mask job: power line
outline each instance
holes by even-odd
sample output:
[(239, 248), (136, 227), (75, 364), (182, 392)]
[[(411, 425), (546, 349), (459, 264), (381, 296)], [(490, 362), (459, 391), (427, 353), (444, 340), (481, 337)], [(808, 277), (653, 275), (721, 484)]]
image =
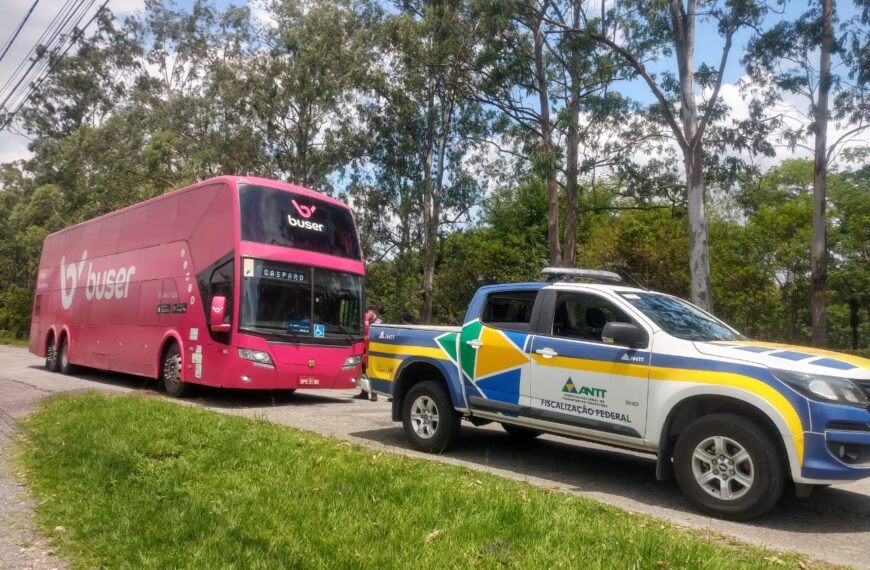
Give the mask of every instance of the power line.
[[(81, 3), (70, 11), (47, 40), (43, 50), (37, 54), (37, 58), (33, 60), (30, 66), (0, 105), (0, 108), (10, 109), (15, 107), (17, 101), (21, 101), (21, 95), (26, 94), (25, 99), (30, 96), (27, 84), (21, 92), (17, 90), (29, 77), (33, 80), (38, 79), (49, 65), (51, 59), (65, 44), (69, 38), (68, 34), (78, 26), (96, 0), (81, 0)], [(30, 73), (36, 65), (40, 65), (34, 74)], [(50, 47), (56, 40), (59, 42), (55, 47)], [(69, 26), (71, 20), (76, 20)], [(84, 2), (88, 2), (87, 7)]]
[(1, 62), (13, 44), (32, 13), (40, 0), (34, 0), (34, 1), (30, 8), (24, 17), (11, 37), (7, 42), (0, 57)]
[[(27, 81), (35, 81), (48, 66), (51, 58), (57, 54), (63, 47), (70, 36), (68, 35), (84, 18), (88, 10), (96, 0), (80, 0), (79, 4), (72, 7), (49, 35), (44, 46), (36, 46), (44, 48), (36, 54), (27, 70), (21, 76), (0, 104), (0, 108), (9, 109), (13, 108), (15, 103), (24, 92), (29, 97)], [(31, 73), (37, 65), (40, 65), (36, 73)], [(14, 77), (13, 75), (4, 87), (9, 84)], [(24, 85), (22, 92), (18, 89)], [(9, 105), (10, 101), (14, 104)]]
[[(68, 17), (73, 11), (77, 11), (86, 0), (67, 0), (25, 56), (0, 89), (0, 93), (5, 92), (7, 88), (11, 84), (19, 77), (19, 73), (24, 67), (34, 56), (38, 62), (48, 50), (51, 44), (56, 37), (56, 32), (60, 31), (65, 23), (68, 21)], [(30, 67), (24, 72), (25, 76), (34, 68), (36, 62), (32, 62)], [(37, 49), (41, 47), (45, 49), (41, 52), (37, 53)], [(78, 2), (78, 7), (74, 4)]]
[(84, 26), (77, 30), (78, 33), (74, 33), (70, 42), (63, 51), (50, 65), (47, 72), (41, 77), (21, 103), (15, 108), (0, 127), (0, 131), (5, 130), (12, 121), (18, 112), (26, 103), (30, 96), (40, 88), (42, 84), (50, 75), (58, 64), (66, 55), (69, 50), (75, 45), (77, 40), (83, 35), (85, 31), (99, 15), (110, 0), (104, 0), (103, 4), (97, 10)]

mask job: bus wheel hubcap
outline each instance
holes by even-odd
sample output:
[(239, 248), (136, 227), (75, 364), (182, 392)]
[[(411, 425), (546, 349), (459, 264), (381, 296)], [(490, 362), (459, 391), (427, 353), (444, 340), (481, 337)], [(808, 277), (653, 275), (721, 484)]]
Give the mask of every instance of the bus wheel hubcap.
[(410, 416), (413, 429), (418, 436), (424, 439), (428, 439), (432, 438), (437, 430), (439, 419), (438, 409), (433, 399), (428, 396), (420, 396), (412, 403)]
[(714, 436), (702, 440), (695, 448), (692, 459), (692, 468), (695, 479), (704, 491), (716, 498), (729, 501), (738, 499), (745, 495), (752, 486), (754, 479), (754, 465), (751, 457), (741, 444), (734, 440), (723, 436)]
[(164, 380), (171, 384), (176, 384), (180, 382), (181, 378), (181, 356), (176, 354), (167, 359), (164, 368)]

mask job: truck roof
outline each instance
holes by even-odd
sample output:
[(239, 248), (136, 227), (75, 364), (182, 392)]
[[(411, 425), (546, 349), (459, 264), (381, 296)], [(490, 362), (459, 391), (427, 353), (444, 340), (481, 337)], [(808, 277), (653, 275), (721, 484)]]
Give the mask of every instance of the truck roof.
[(480, 292), (489, 292), (525, 290), (535, 291), (546, 288), (557, 287), (561, 289), (576, 289), (608, 291), (623, 293), (633, 292), (638, 293), (649, 292), (648, 290), (624, 285), (619, 285), (595, 283), (589, 283), (569, 281), (557, 281), (553, 282), (526, 282), (490, 285), (484, 286), (480, 288)]

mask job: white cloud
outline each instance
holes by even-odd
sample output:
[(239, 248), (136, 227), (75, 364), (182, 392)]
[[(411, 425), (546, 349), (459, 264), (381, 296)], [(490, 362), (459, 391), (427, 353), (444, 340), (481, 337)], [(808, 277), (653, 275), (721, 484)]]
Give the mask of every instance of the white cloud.
[(28, 158), (31, 154), (27, 148), (29, 141), (26, 137), (6, 131), (0, 132), (0, 164), (10, 162), (24, 158)]

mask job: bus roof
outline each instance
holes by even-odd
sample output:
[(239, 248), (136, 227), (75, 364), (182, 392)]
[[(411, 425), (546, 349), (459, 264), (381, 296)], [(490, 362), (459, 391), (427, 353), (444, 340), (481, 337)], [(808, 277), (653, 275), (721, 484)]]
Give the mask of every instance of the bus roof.
[(75, 224), (54, 232), (49, 236), (54, 236), (76, 228), (80, 226), (121, 214), (135, 208), (158, 201), (167, 196), (183, 193), (200, 187), (222, 182), (232, 186), (240, 184), (251, 184), (264, 186), (292, 192), (346, 208), (349, 208), (346, 204), (328, 195), (300, 186), (290, 183), (260, 177), (250, 176), (222, 175), (197, 182), (193, 184), (167, 192), (158, 196), (153, 197)]

